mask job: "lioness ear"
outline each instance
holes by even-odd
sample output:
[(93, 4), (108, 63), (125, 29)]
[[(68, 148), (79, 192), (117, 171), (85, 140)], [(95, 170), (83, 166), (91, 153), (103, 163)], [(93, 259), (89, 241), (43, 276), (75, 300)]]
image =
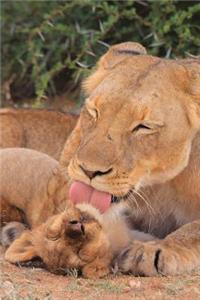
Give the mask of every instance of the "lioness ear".
[(124, 42), (126, 43), (121, 43), (113, 46), (111, 47), (110, 48), (106, 54), (102, 56), (98, 64), (104, 68), (104, 69), (108, 69), (112, 68), (117, 64), (124, 60), (128, 56), (143, 55), (147, 54), (146, 50), (141, 44), (133, 42)]
[(132, 42), (124, 42), (126, 43), (121, 43), (113, 46), (109, 48), (109, 50), (102, 56), (97, 64), (97, 68), (96, 71), (83, 82), (83, 88), (85, 92), (89, 95), (97, 86), (104, 78), (108, 71), (128, 57), (139, 55), (143, 55), (147, 54), (146, 50), (141, 44)]
[(13, 242), (7, 250), (5, 254), (5, 259), (10, 262), (13, 263), (29, 261), (30, 260), (37, 256), (36, 250), (32, 242), (32, 236), (31, 231), (27, 230), (17, 239)]

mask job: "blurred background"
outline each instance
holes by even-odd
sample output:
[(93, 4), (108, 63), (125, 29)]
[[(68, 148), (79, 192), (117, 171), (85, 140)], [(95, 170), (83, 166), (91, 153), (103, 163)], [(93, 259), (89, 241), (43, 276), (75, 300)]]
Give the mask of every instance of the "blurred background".
[(155, 1), (135, 0), (118, 1), (88, 0), (71, 0), (67, 1), (53, 0), (49, 1), (23, 0), (5, 0), (1, 2), (2, 35), (1, 106), (32, 107), (49, 107), (66, 110), (72, 105), (80, 106), (84, 97), (81, 92), (81, 80), (89, 74), (100, 56), (105, 52), (110, 45), (126, 41), (134, 41), (139, 42), (145, 46), (150, 54), (168, 58), (173, 58), (193, 56), (198, 56), (200, 51), (200, 1), (156, 0)]

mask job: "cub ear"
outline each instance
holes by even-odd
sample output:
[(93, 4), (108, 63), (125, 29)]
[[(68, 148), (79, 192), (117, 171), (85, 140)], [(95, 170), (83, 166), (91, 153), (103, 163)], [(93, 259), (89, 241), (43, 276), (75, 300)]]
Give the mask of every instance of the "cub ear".
[(34, 244), (33, 246), (32, 237), (31, 231), (27, 230), (17, 239), (13, 242), (7, 250), (5, 254), (5, 259), (10, 262), (12, 263), (23, 262), (31, 260), (35, 257), (38, 256)]
[(109, 48), (109, 49), (100, 59), (97, 65), (97, 68), (93, 74), (86, 79), (83, 83), (83, 88), (87, 95), (89, 95), (105, 77), (108, 71), (128, 57), (139, 55), (143, 55), (147, 54), (146, 50), (141, 44), (133, 42), (124, 42), (126, 43), (121, 43), (113, 46)]
[(141, 44), (133, 42), (124, 42), (126, 43), (121, 43), (113, 46), (108, 50), (106, 54), (102, 56), (98, 64), (98, 65), (103, 67), (105, 69), (110, 69), (114, 67), (114, 66), (122, 61), (129, 56), (141, 55), (145, 55), (147, 54), (146, 50)]

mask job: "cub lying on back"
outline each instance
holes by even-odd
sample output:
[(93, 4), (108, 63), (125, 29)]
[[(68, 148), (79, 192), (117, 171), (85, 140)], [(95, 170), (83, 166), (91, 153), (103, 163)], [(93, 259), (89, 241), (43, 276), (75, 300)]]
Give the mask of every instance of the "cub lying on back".
[(25, 230), (19, 238), (14, 241), (5, 253), (5, 259), (13, 263), (28, 261), (36, 257), (40, 257), (45, 264), (47, 269), (53, 273), (64, 274), (68, 268), (76, 268), (82, 271), (83, 276), (89, 278), (95, 278), (102, 277), (108, 274), (112, 258), (112, 253), (109, 240), (102, 227), (102, 220), (100, 214), (93, 208), (89, 205), (85, 204), (80, 204), (75, 207), (67, 203), (66, 209), (62, 212), (51, 217), (46, 221), (32, 230)]
[(33, 149), (43, 152), (53, 157), (58, 160), (61, 152), (67, 139), (74, 127), (77, 121), (78, 116), (70, 114), (71, 113), (66, 114), (58, 111), (54, 111), (45, 109), (12, 109), (0, 109), (0, 127), (1, 131), (0, 144), (0, 148), (17, 147), (21, 147)]
[(140, 240), (148, 240), (153, 238), (150, 236), (130, 230), (122, 217), (118, 218), (113, 209), (109, 212), (102, 216), (96, 209), (91, 206), (86, 204), (78, 205), (74, 207), (67, 200), (67, 181), (61, 170), (57, 161), (45, 154), (33, 150), (20, 148), (9, 148), (0, 150), (1, 169), (0, 204), (2, 208), (1, 215), (1, 222), (18, 221), (26, 223), (31, 229), (26, 231), (17, 239), (13, 242), (6, 252), (5, 257), (7, 260), (14, 263), (29, 260), (36, 256), (41, 258), (45, 263), (48, 269), (55, 272), (67, 267), (80, 267), (86, 277), (101, 277), (108, 273), (112, 257), (131, 242), (135, 235)]

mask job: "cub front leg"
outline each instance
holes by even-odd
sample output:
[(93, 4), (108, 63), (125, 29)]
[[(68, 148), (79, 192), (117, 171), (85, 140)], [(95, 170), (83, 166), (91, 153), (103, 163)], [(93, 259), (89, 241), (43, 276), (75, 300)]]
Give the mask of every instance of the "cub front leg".
[(87, 278), (94, 279), (102, 278), (109, 274), (110, 272), (110, 268), (111, 258), (108, 256), (104, 256), (106, 257), (97, 257), (91, 262), (85, 265), (82, 270), (83, 276)]
[(99, 239), (93, 241), (86, 244), (84, 248), (80, 250), (78, 256), (79, 254), (80, 259), (84, 262), (84, 265), (82, 269), (83, 276), (87, 278), (100, 278), (106, 276), (110, 271), (110, 267), (113, 256), (110, 246), (110, 244), (104, 234), (101, 234), (99, 238)]
[(135, 275), (148, 276), (154, 276), (159, 274), (164, 275), (175, 275), (191, 271), (200, 266), (200, 220), (198, 220), (183, 226), (179, 229), (166, 237), (166, 238), (162, 240), (146, 242), (146, 243), (135, 241), (118, 256), (117, 261), (119, 269), (123, 272), (130, 272)]

